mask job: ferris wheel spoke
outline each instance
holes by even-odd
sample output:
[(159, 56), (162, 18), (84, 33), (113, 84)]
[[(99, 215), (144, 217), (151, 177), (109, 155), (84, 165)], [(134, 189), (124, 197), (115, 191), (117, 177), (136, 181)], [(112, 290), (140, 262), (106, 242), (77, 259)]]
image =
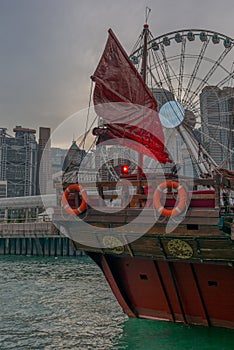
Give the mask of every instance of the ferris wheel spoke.
[(233, 154), (234, 154), (234, 150), (233, 149), (229, 149), (228, 146), (227, 146), (223, 144), (213, 137), (212, 137), (207, 133), (204, 132), (200, 130), (200, 134), (205, 136), (208, 139), (216, 144), (217, 144), (223, 148), (224, 149), (228, 150)]
[[(234, 40), (222, 34), (202, 29), (184, 29), (159, 36), (155, 38), (152, 35), (148, 44), (148, 73), (147, 82), (150, 88), (156, 88), (160, 103), (165, 104), (173, 93), (176, 100), (183, 104), (185, 113), (183, 122), (178, 126), (186, 140), (189, 152), (192, 152), (191, 158), (194, 168), (198, 169), (209, 172), (216, 166), (220, 166), (220, 163), (226, 159), (231, 159), (230, 166), (233, 166), (234, 152), (232, 145), (234, 138), (234, 115), (228, 114), (230, 109), (225, 103), (223, 99), (227, 99), (230, 103), (229, 90), (223, 91), (223, 86), (227, 85), (232, 87), (234, 79), (234, 70), (230, 68), (230, 51), (234, 45)], [(206, 111), (200, 101), (200, 95), (205, 86), (215, 86), (218, 92), (217, 97), (209, 97), (209, 90), (206, 97), (204, 92), (204, 98), (207, 98), (207, 102), (209, 109)], [(134, 53), (137, 59), (135, 64), (140, 62), (142, 58), (142, 45), (140, 44)], [(212, 112), (214, 108), (217, 113), (214, 120), (208, 116), (213, 117)], [(220, 156), (215, 155), (220, 151)], [(166, 90), (171, 93), (167, 95)], [(212, 162), (212, 157), (216, 160)], [(220, 88), (220, 95), (218, 88)]]
[(210, 39), (208, 38), (203, 44), (201, 48), (201, 50), (198, 56), (197, 55), (197, 60), (195, 64), (194, 68), (187, 86), (186, 90), (182, 103), (186, 103), (188, 97), (195, 79), (197, 75), (198, 70), (204, 57), (205, 53), (206, 50)]
[(178, 101), (181, 102), (181, 99), (183, 87), (184, 67), (185, 56), (186, 40), (184, 37), (181, 45), (180, 62), (179, 80), (178, 85)]
[(136, 48), (143, 47), (143, 31), (139, 36), (136, 43), (135, 44), (130, 55), (131, 56), (135, 53), (137, 53), (135, 52), (140, 50)]
[[(227, 165), (229, 163), (231, 166), (230, 162), (231, 156), (232, 158), (232, 153), (229, 151), (232, 149), (233, 133), (232, 131), (229, 132), (228, 137), (228, 148), (227, 157), (228, 161)], [(230, 120), (230, 129), (231, 131), (232, 130), (233, 124), (233, 117), (231, 117)]]
[[(157, 87), (162, 88), (163, 83), (167, 83), (167, 79), (165, 75), (164, 73), (164, 79), (160, 79), (160, 84), (159, 82), (154, 75), (152, 69), (149, 69), (149, 73)], [(176, 79), (178, 83), (179, 81), (179, 79), (175, 71), (171, 65), (169, 63), (168, 66), (170, 69), (172, 73), (170, 77), (172, 82), (173, 79)], [(158, 75), (159, 75), (158, 70), (158, 66), (154, 65), (154, 67)], [(178, 99), (178, 95), (177, 97), (176, 92), (174, 89), (174, 96), (177, 101)], [(182, 89), (183, 91), (183, 88)]]
[[(203, 119), (199, 124), (201, 125), (199, 131), (201, 136), (202, 136), (204, 144), (204, 147), (208, 147), (209, 151), (210, 149), (210, 145), (213, 143), (220, 146), (220, 151), (224, 156), (224, 153), (228, 151), (227, 140), (227, 135), (230, 139), (230, 135), (233, 133), (231, 123), (230, 125), (230, 120), (229, 118), (229, 123), (227, 128), (224, 127), (221, 123), (221, 119), (220, 117), (219, 123), (220, 125), (214, 124), (216, 125), (207, 122)], [(222, 134), (224, 131), (228, 131), (228, 136), (226, 132), (225, 134), (225, 140), (224, 138), (222, 142)]]
[[(162, 63), (162, 61), (157, 53), (155, 53), (153, 57), (155, 62), (155, 67), (159, 76), (159, 80), (160, 86), (162, 89), (163, 85), (162, 81), (166, 83), (168, 89), (170, 92), (170, 84), (168, 80), (168, 77), (165, 71), (164, 66)], [(169, 79), (171, 80), (171, 78), (169, 75)]]
[(147, 80), (148, 82), (150, 78), (151, 84), (152, 89), (153, 87), (162, 88), (162, 82), (161, 84), (162, 79), (158, 68), (155, 56), (151, 50), (150, 52), (147, 66), (147, 70), (149, 78), (147, 76)]
[(162, 87), (160, 81), (162, 80), (158, 79), (157, 81), (157, 79), (153, 73), (151, 69), (149, 69), (149, 73), (152, 80), (154, 81), (156, 87), (157, 86), (159, 88), (161, 88)]
[[(170, 81), (171, 79), (171, 83), (172, 85), (172, 80), (177, 80), (178, 85), (179, 83), (179, 79), (178, 75), (173, 68), (173, 67), (168, 61), (168, 68), (169, 68), (171, 72), (171, 76), (169, 77), (171, 77)], [(178, 96), (177, 91), (173, 89), (174, 92), (173, 95), (176, 100), (178, 100)]]
[(170, 92), (174, 95), (174, 90), (171, 82), (171, 78), (170, 73), (168, 61), (166, 56), (165, 49), (163, 44), (160, 45), (161, 49), (161, 52), (163, 59), (164, 66), (167, 79), (168, 87)]
[[(214, 167), (217, 167), (217, 163), (214, 160), (206, 150), (203, 146), (202, 144), (198, 143), (197, 142), (196, 138), (192, 132), (189, 128), (190, 127), (185, 126), (184, 129), (186, 130), (190, 137), (189, 139), (190, 143), (192, 143), (195, 148), (197, 152), (198, 159), (198, 163), (204, 164), (202, 165), (205, 166), (208, 171), (211, 163)], [(201, 159), (202, 157), (203, 159), (203, 160)]]
[[(209, 103), (209, 107), (211, 108), (218, 103), (220, 106), (221, 104), (221, 103), (225, 102), (228, 98), (232, 98), (233, 97), (233, 93), (234, 92), (230, 91), (230, 94), (225, 93), (227, 94), (221, 98), (220, 97), (216, 99), (214, 99), (214, 101)], [(199, 111), (200, 100), (199, 99), (193, 103), (194, 108), (198, 111)], [(227, 114), (227, 112), (223, 112), (223, 114), (220, 110), (219, 113), (220, 118), (222, 115), (226, 116)], [(217, 84), (216, 86), (218, 86)]]
[(234, 132), (234, 129), (227, 127), (220, 126), (218, 125), (214, 125), (210, 123), (205, 123), (197, 122), (198, 125), (206, 125), (207, 127), (221, 130), (232, 132)]
[[(150, 67), (149, 68), (148, 72), (151, 76), (154, 82), (158, 88), (162, 88), (162, 80), (163, 80), (165, 76), (164, 76), (162, 71), (161, 70), (161, 75), (159, 70), (161, 66), (159, 65), (158, 64), (159, 59), (160, 60), (158, 56), (154, 52), (152, 55), (153, 65)], [(153, 72), (152, 66), (155, 70), (156, 74), (156, 77), (154, 73)]]
[(220, 65), (226, 56), (230, 51), (233, 46), (230, 48), (225, 48), (225, 49), (219, 57), (218, 59), (210, 69), (206, 75), (193, 93), (188, 100), (188, 102), (192, 102), (199, 94), (205, 85), (207, 84), (209, 80)]
[(221, 87), (228, 82), (233, 78), (234, 78), (234, 71), (229, 74), (222, 80), (217, 84), (217, 87)]
[[(191, 133), (188, 127), (184, 126), (179, 126), (177, 129), (185, 144), (191, 159), (195, 168), (198, 173), (203, 172), (201, 173), (208, 172), (209, 172), (209, 164), (206, 162), (201, 162), (199, 159), (199, 146), (195, 138)], [(213, 161), (212, 159), (211, 162)]]

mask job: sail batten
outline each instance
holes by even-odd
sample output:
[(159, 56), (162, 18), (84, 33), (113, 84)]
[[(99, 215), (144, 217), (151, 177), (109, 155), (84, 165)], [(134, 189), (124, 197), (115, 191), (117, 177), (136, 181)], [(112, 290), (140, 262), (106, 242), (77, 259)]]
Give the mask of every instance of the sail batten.
[[(150, 154), (162, 163), (169, 161), (168, 155), (164, 150), (164, 135), (157, 111), (157, 103), (152, 93), (143, 80), (119, 42), (113, 32), (109, 29), (109, 36), (103, 53), (99, 63), (92, 77), (91, 77), (95, 84), (93, 99), (96, 113), (101, 116), (107, 126), (106, 131), (107, 129), (114, 139), (122, 137), (139, 143), (138, 151), (144, 154)], [(136, 149), (136, 146), (131, 147), (131, 142), (125, 142), (132, 148)]]

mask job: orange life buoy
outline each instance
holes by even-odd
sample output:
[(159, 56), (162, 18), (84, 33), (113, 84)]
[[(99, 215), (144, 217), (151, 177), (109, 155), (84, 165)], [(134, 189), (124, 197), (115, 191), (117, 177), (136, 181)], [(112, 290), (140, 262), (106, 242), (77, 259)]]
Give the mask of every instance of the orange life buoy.
[[(62, 205), (65, 210), (70, 214), (75, 215), (79, 215), (86, 210), (87, 206), (87, 199), (88, 199), (86, 190), (84, 190), (82, 186), (78, 184), (70, 184), (64, 191), (62, 197)], [(77, 208), (73, 208), (69, 205), (68, 200), (69, 193), (73, 191), (77, 192), (81, 195), (82, 199), (81, 205)]]
[[(185, 209), (186, 205), (187, 198), (187, 194), (186, 190), (182, 185), (175, 181), (166, 181), (162, 183), (155, 189), (153, 200), (154, 201), (154, 205), (157, 211), (162, 215), (167, 217), (171, 217), (178, 216)], [(178, 191), (179, 200), (177, 206), (172, 209), (168, 209), (163, 206), (161, 202), (161, 194), (165, 188), (170, 188), (177, 189)]]

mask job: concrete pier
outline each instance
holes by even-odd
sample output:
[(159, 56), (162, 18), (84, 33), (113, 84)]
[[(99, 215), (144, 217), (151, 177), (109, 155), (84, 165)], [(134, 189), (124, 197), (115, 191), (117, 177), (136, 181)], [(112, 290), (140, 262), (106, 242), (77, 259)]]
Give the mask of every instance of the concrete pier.
[(84, 254), (80, 251), (76, 251), (72, 241), (68, 238), (61, 235), (58, 229), (50, 222), (32, 222), (30, 223), (9, 223), (0, 224), (0, 255), (22, 255), (45, 256), (74, 256)]

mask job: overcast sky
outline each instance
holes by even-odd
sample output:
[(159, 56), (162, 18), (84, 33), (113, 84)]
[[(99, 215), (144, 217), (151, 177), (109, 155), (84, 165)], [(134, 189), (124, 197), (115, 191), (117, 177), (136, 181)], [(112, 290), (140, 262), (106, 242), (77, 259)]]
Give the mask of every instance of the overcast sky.
[[(233, 0), (133, 0), (15, 0), (0, 0), (0, 126), (9, 128), (10, 133), (15, 124), (38, 129), (38, 126), (47, 126), (53, 129), (69, 116), (79, 110), (87, 107), (89, 98), (90, 76), (94, 71), (101, 55), (106, 41), (108, 28), (112, 28), (126, 50), (130, 52), (141, 31), (145, 15), (145, 7), (148, 6), (152, 9), (149, 21), (151, 33), (155, 36), (175, 30), (185, 28), (202, 28), (217, 31), (227, 35), (233, 38), (233, 19), (234, 7)], [(76, 133), (80, 134), (81, 130)]]

